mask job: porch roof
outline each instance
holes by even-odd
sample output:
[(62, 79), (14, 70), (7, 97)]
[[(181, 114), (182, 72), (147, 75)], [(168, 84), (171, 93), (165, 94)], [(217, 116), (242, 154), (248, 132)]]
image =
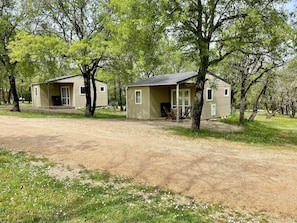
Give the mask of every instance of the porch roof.
[[(33, 83), (31, 84), (43, 84), (58, 83), (62, 80), (68, 79), (79, 76), (83, 76), (80, 74), (76, 74), (72, 75), (60, 76), (55, 78), (49, 79), (43, 82)], [(101, 82), (107, 84), (107, 82), (96, 79), (94, 80), (97, 82)], [(71, 81), (68, 83), (72, 83), (75, 81)]]
[(163, 75), (155, 76), (145, 79), (129, 84), (128, 87), (137, 86), (159, 86), (172, 85), (176, 85), (186, 81), (196, 76), (197, 76), (197, 72), (186, 72), (184, 73), (167, 74)]

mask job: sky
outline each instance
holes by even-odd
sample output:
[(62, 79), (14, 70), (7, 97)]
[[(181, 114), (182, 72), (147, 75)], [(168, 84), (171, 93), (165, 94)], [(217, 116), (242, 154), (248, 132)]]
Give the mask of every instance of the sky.
[(297, 5), (297, 0), (289, 0), (291, 1), (287, 1), (289, 2), (287, 3), (285, 8), (290, 11), (293, 12), (295, 9)]

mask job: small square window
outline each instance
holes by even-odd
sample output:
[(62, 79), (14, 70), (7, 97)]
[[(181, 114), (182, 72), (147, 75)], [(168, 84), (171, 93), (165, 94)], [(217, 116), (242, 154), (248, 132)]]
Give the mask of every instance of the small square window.
[(224, 96), (229, 96), (229, 88), (224, 88)]
[(213, 99), (213, 92), (212, 88), (207, 88), (206, 91), (206, 100), (208, 101), (212, 101)]
[(142, 104), (142, 91), (140, 90), (135, 90), (135, 104)]
[(81, 86), (80, 89), (80, 94), (82, 95), (86, 94), (86, 90), (85, 86)]
[(105, 92), (105, 87), (104, 86), (100, 86), (100, 92)]

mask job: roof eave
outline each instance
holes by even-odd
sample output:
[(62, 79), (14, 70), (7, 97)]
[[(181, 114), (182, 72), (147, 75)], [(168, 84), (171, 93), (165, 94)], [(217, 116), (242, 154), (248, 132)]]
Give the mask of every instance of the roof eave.
[(145, 87), (160, 86), (170, 86), (178, 84), (176, 83), (170, 83), (166, 84), (140, 84), (132, 85), (134, 84), (130, 85), (127, 85), (127, 87)]

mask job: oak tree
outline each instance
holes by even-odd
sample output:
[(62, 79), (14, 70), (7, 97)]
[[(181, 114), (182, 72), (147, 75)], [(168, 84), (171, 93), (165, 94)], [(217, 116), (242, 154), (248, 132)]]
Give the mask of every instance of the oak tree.
[[(206, 75), (210, 67), (216, 65), (234, 52), (238, 52), (250, 37), (255, 35), (257, 25), (261, 23), (261, 27), (270, 24), (268, 19), (263, 19), (270, 10), (274, 10), (274, 5), (283, 1), (260, 0), (262, 1), (245, 0), (241, 1), (233, 0), (192, 0), (182, 1), (176, 0), (171, 2), (171, 7), (167, 10), (169, 14), (173, 14), (172, 18), (175, 22), (172, 31), (178, 38), (180, 42), (184, 44), (184, 49), (190, 51), (197, 59), (198, 74), (196, 82), (196, 88), (192, 122), (192, 130), (200, 129), (200, 125), (202, 110), (204, 102), (203, 99), (204, 85), (206, 81)], [(257, 42), (252, 43), (257, 44)]]

